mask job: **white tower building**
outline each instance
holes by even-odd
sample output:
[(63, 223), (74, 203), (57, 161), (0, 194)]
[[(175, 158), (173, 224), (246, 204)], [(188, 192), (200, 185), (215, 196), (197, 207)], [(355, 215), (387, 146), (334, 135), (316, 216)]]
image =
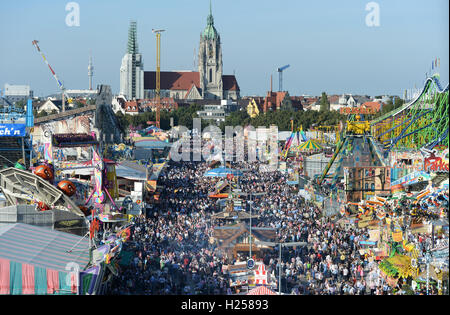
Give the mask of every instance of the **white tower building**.
[(144, 99), (144, 79), (143, 60), (142, 55), (138, 53), (136, 22), (132, 21), (130, 25), (127, 52), (123, 58), (120, 70), (120, 95), (124, 95), (127, 100), (138, 99)]

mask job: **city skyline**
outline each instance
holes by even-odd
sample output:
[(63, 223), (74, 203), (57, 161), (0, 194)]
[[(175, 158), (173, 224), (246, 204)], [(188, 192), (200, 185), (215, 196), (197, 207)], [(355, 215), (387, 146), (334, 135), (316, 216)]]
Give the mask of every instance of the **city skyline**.
[[(241, 96), (256, 95), (264, 96), (270, 88), (270, 77), (273, 76), (273, 89), (278, 90), (278, 77), (277, 68), (287, 64), (292, 65), (283, 74), (283, 87), (292, 95), (310, 95), (351, 93), (356, 94), (379, 95), (384, 94), (403, 95), (404, 89), (421, 88), (427, 71), (430, 75), (432, 59), (441, 58), (439, 71), (443, 84), (448, 83), (448, 2), (444, 0), (422, 1), (376, 1), (380, 8), (380, 25), (373, 27), (366, 26), (366, 5), (370, 1), (353, 1), (349, 3), (337, 3), (327, 0), (312, 3), (303, 1), (222, 1), (212, 1), (212, 11), (216, 27), (222, 38), (224, 73), (235, 74), (241, 89)], [(198, 53), (199, 36), (206, 24), (210, 2), (206, 0), (191, 2), (179, 0), (149, 3), (142, 1), (84, 1), (77, 1), (80, 9), (80, 26), (66, 25), (66, 18), (70, 11), (65, 10), (68, 1), (41, 1), (37, 3), (5, 3), (0, 14), (1, 32), (5, 49), (0, 52), (0, 84), (3, 89), (4, 83), (29, 85), (37, 97), (59, 92), (58, 87), (49, 70), (31, 43), (35, 39), (40, 41), (41, 49), (67, 89), (88, 89), (88, 71), (89, 56), (91, 52), (94, 66), (93, 85), (106, 84), (111, 86), (113, 93), (119, 93), (119, 70), (122, 56), (126, 50), (129, 21), (137, 21), (137, 34), (139, 50), (143, 57), (145, 71), (155, 71), (156, 42), (151, 28), (163, 28), (167, 30), (162, 36), (161, 71), (194, 70), (194, 51)]]

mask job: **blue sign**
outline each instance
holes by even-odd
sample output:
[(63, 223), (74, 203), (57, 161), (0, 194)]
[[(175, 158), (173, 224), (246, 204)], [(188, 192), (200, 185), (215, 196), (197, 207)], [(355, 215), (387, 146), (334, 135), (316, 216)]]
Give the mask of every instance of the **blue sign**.
[(394, 186), (399, 184), (403, 185), (407, 184), (409, 185), (424, 181), (427, 181), (431, 179), (431, 176), (427, 173), (423, 171), (416, 171), (400, 178), (398, 180), (391, 182), (391, 186)]
[(248, 259), (247, 262), (247, 267), (250, 271), (251, 270), (253, 269), (255, 265), (255, 261), (252, 259)]
[(29, 127), (33, 127), (34, 125), (34, 120), (33, 109), (32, 100), (30, 99), (29, 98), (27, 102), (26, 117), (26, 126)]
[(0, 124), (0, 136), (7, 137), (25, 137), (26, 135), (26, 125), (24, 124)]
[(360, 241), (360, 244), (363, 245), (376, 245), (376, 242), (372, 241)]

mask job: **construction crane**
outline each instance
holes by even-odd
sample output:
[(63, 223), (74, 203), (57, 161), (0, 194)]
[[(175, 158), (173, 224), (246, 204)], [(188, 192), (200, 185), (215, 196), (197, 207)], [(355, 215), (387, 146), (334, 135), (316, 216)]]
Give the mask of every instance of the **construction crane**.
[(279, 90), (280, 92), (283, 91), (282, 82), (282, 77), (283, 71), (289, 67), (290, 67), (290, 65), (286, 65), (284, 66), (277, 69), (277, 70), (279, 74)]
[(161, 33), (165, 31), (166, 30), (158, 29), (152, 29), (152, 32), (156, 34), (156, 124), (159, 129), (160, 127), (160, 106), (161, 108), (160, 99), (160, 87), (161, 89), (160, 82), (160, 56), (161, 46), (160, 41), (161, 37)]
[[(41, 55), (44, 60), (44, 61), (48, 66), (53, 76), (57, 82), (60, 89), (61, 89), (62, 93), (62, 110), (64, 113), (65, 109), (65, 96), (67, 96), (64, 85), (62, 83), (58, 78), (55, 72), (50, 65), (47, 60), (45, 56), (38, 45), (38, 41), (37, 40), (33, 40), (32, 43), (36, 48)], [(72, 99), (68, 97), (67, 98), (69, 103), (72, 103)]]

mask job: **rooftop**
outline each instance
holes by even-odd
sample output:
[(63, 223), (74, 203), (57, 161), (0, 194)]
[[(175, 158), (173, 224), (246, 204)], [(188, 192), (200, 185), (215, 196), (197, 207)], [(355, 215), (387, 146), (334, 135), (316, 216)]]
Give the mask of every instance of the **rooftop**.
[(0, 258), (10, 260), (19, 263), (27, 263), (38, 267), (47, 268), (60, 271), (66, 271), (66, 267), (68, 263), (77, 263), (82, 270), (89, 262), (89, 240), (72, 234), (51, 230), (45, 228), (19, 223), (15, 223), (0, 228)]

